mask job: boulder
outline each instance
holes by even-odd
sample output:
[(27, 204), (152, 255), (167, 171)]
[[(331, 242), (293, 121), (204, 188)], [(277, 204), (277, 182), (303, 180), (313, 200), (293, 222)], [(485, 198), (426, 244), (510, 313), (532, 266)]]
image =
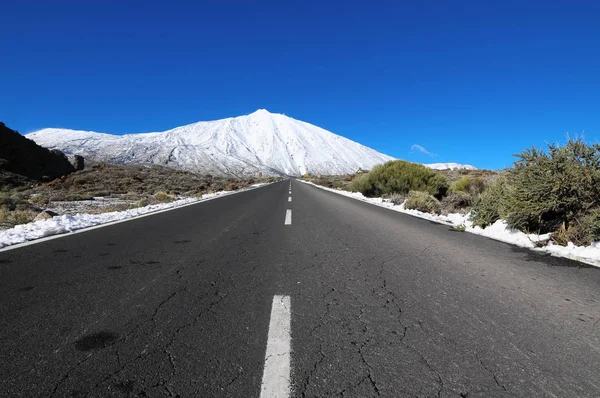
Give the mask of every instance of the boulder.
[(73, 164), (75, 168), (76, 171), (83, 170), (85, 166), (84, 161), (84, 157), (79, 155), (75, 155)]
[(56, 213), (49, 210), (45, 210), (41, 212), (34, 218), (33, 222), (47, 220), (59, 215), (59, 214)]

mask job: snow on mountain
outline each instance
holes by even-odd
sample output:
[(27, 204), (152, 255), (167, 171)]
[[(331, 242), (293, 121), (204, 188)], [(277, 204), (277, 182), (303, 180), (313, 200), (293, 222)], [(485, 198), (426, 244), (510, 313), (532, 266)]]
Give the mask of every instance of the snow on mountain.
[(359, 168), (368, 169), (394, 158), (308, 123), (296, 120), (281, 114), (273, 114), (265, 110), (259, 110), (249, 115), (213, 121), (196, 123), (161, 132), (124, 135), (120, 136), (93, 132), (51, 128), (26, 135), (40, 145), (52, 149), (59, 149), (67, 154), (79, 154), (91, 160), (122, 164), (148, 163), (165, 165), (181, 169), (211, 174), (254, 175), (261, 172), (267, 175), (299, 175), (307, 173), (336, 174), (354, 173)]
[(455, 170), (460, 169), (473, 170), (477, 170), (477, 168), (473, 166), (469, 165), (465, 165), (456, 163), (434, 163), (432, 164), (424, 164), (424, 166), (436, 170), (448, 170), (446, 169)]

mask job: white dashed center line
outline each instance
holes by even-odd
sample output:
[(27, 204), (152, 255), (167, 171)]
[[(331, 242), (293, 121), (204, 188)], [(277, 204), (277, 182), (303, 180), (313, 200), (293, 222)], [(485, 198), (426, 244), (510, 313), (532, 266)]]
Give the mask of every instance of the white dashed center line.
[(292, 197), (291, 196), (288, 198), (288, 202), (291, 202), (292, 201)]
[(265, 360), (265, 364), (261, 388), (260, 398), (287, 398), (290, 394), (290, 351), (291, 329), (291, 301), (289, 296), (283, 296), (277, 295), (273, 298)]
[(285, 225), (291, 225), (292, 223), (292, 211), (291, 209), (287, 209), (285, 219)]

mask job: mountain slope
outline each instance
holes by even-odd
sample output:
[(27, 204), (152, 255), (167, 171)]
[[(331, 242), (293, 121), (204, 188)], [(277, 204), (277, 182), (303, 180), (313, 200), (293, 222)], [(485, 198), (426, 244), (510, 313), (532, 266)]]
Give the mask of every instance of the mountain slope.
[(359, 168), (367, 169), (394, 158), (318, 127), (280, 114), (272, 114), (265, 110), (259, 110), (249, 115), (213, 121), (195, 123), (159, 133), (132, 134), (120, 136), (91, 132), (60, 129), (45, 129), (26, 135), (38, 144), (51, 149), (59, 149), (67, 154), (78, 153), (91, 160), (121, 164), (144, 163), (160, 164), (191, 171), (216, 174), (249, 175), (261, 172), (267, 175), (281, 174), (290, 175), (299, 175), (307, 173), (337, 174), (352, 173)]

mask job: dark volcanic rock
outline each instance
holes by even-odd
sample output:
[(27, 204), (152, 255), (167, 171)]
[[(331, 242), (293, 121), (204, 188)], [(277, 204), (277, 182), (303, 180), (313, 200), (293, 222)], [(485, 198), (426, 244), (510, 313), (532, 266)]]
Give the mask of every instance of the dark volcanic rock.
[(0, 121), (0, 173), (3, 173), (23, 176), (36, 181), (49, 181), (75, 171), (75, 167), (71, 164), (63, 153), (57, 150), (49, 150), (38, 145), (33, 141), (26, 138), (15, 131), (7, 127)]
[(74, 166), (77, 171), (83, 170), (85, 168), (84, 157), (79, 155), (75, 155), (74, 158)]

